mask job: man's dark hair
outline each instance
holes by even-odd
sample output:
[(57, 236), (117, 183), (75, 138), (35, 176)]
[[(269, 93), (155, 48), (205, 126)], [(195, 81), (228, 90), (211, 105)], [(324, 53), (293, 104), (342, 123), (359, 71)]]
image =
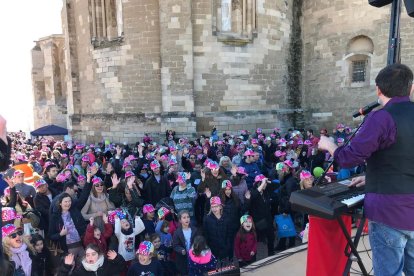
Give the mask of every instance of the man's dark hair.
[(314, 134), (314, 133), (313, 129), (308, 129), (307, 131), (312, 134)]
[(382, 94), (389, 98), (400, 96), (409, 96), (411, 90), (413, 79), (413, 73), (409, 67), (403, 64), (392, 64), (382, 69), (378, 74), (375, 80), (376, 84), (380, 90)]
[(63, 186), (63, 191), (64, 191), (68, 188), (73, 189), (75, 185), (76, 185), (78, 184), (72, 181), (68, 181), (64, 183)]

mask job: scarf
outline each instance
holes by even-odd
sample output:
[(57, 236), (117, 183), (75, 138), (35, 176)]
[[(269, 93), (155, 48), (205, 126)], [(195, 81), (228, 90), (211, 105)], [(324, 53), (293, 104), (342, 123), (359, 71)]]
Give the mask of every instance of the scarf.
[(32, 265), (32, 261), (30, 257), (29, 258), (29, 253), (27, 249), (27, 246), (24, 242), (20, 248), (10, 248), (10, 249), (12, 253), (12, 260), (15, 264), (16, 269), (17, 269), (21, 266), (26, 276), (30, 276), (31, 275)]
[(86, 271), (90, 271), (95, 272), (103, 265), (104, 261), (104, 256), (102, 255), (100, 255), (98, 259), (94, 264), (90, 264), (86, 262), (86, 259), (84, 259), (82, 260), (82, 264)]
[(91, 201), (98, 203), (100, 203), (106, 201), (107, 197), (105, 194), (101, 194), (99, 197), (95, 197), (91, 192), (90, 199), (91, 197)]

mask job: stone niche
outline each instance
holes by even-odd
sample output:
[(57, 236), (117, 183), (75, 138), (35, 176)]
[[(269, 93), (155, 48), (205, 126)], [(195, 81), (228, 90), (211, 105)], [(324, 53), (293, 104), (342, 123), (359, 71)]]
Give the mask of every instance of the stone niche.
[(213, 35), (218, 36), (218, 41), (232, 45), (244, 45), (252, 42), (257, 35), (256, 22), (256, 0), (213, 0), (212, 11), (212, 25)]

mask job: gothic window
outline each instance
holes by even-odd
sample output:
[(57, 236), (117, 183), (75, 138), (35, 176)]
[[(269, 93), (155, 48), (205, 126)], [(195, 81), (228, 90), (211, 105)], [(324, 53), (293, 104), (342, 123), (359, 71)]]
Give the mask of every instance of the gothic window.
[(254, 36), (257, 34), (256, 29), (256, 0), (213, 0), (213, 17), (212, 15), (213, 34), (217, 36), (219, 41), (233, 43), (248, 43), (252, 41)]
[(89, 6), (91, 19), (91, 30), (92, 44), (96, 47), (108, 46), (113, 45), (113, 43), (121, 42), (123, 39), (123, 27), (122, 4), (122, 0), (89, 0)]

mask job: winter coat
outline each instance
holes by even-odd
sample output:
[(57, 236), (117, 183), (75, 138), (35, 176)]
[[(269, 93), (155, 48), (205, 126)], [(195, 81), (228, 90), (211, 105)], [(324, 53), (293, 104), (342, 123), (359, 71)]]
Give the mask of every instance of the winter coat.
[(151, 175), (151, 177), (147, 179), (144, 185), (144, 194), (145, 202), (154, 206), (162, 199), (166, 197), (169, 197), (171, 191), (169, 183), (167, 177), (161, 175), (160, 182), (157, 181), (154, 175)]
[(83, 243), (85, 247), (89, 244), (95, 244), (100, 248), (101, 252), (107, 252), (108, 249), (107, 240), (112, 236), (113, 232), (113, 228), (111, 224), (107, 223), (105, 224), (104, 225), (104, 230), (101, 234), (100, 239), (96, 239), (94, 236), (94, 227), (89, 224), (88, 225), (83, 239)]
[(215, 269), (217, 265), (217, 261), (213, 254), (212, 254), (210, 250), (206, 250), (202, 252), (200, 256), (198, 256), (194, 255), (193, 250), (194, 249), (190, 249), (188, 262), (189, 272), (189, 276), (202, 276), (209, 271)]
[[(176, 257), (175, 261), (177, 270), (182, 274), (186, 275), (187, 273), (188, 275), (188, 253), (186, 249), (186, 242), (183, 231), (181, 226), (179, 226), (175, 232), (173, 236), (173, 249), (176, 253)], [(200, 233), (198, 233), (196, 228), (195, 227), (191, 227), (191, 236), (190, 240), (192, 245), (194, 240), (194, 238)], [(182, 250), (186, 251), (186, 255), (182, 255)]]
[(238, 260), (241, 260), (247, 262), (251, 260), (254, 256), (249, 255), (253, 251), (256, 255), (257, 251), (257, 239), (255, 235), (251, 230), (249, 233), (245, 233), (244, 235), (244, 239), (242, 242), (240, 232), (237, 233), (234, 242), (234, 247), (235, 255)]
[(226, 218), (224, 212), (220, 220), (212, 213), (211, 213), (204, 217), (203, 227), (204, 233), (204, 237), (205, 237), (210, 248), (213, 254), (219, 259), (223, 259), (229, 256), (232, 249), (230, 249), (230, 244), (228, 235), (229, 231), (229, 227), (227, 218)]
[(257, 163), (256, 162), (252, 163), (246, 163), (245, 160), (241, 160), (243, 161), (240, 164), (240, 166), (245, 168), (245, 172), (248, 174), (246, 178), (246, 182), (248, 187), (251, 188), (254, 182), (255, 177), (260, 174), (262, 173)]
[(99, 198), (94, 197), (92, 193), (91, 193), (86, 203), (82, 209), (81, 211), (82, 215), (85, 220), (89, 220), (92, 217), (96, 218), (95, 219), (94, 224), (102, 231), (104, 231), (104, 225), (103, 221), (102, 216), (96, 216), (99, 211), (106, 213), (111, 210), (114, 210), (115, 208), (114, 204), (110, 201), (108, 195), (106, 194), (101, 194), (101, 197)]
[[(51, 202), (51, 201), (47, 195), (36, 193), (36, 195), (34, 198), (34, 209), (39, 212), (40, 212), (41, 215), (40, 220), (40, 229), (44, 229), (47, 233), (49, 225), (49, 213)], [(55, 196), (52, 192), (52, 198)]]

